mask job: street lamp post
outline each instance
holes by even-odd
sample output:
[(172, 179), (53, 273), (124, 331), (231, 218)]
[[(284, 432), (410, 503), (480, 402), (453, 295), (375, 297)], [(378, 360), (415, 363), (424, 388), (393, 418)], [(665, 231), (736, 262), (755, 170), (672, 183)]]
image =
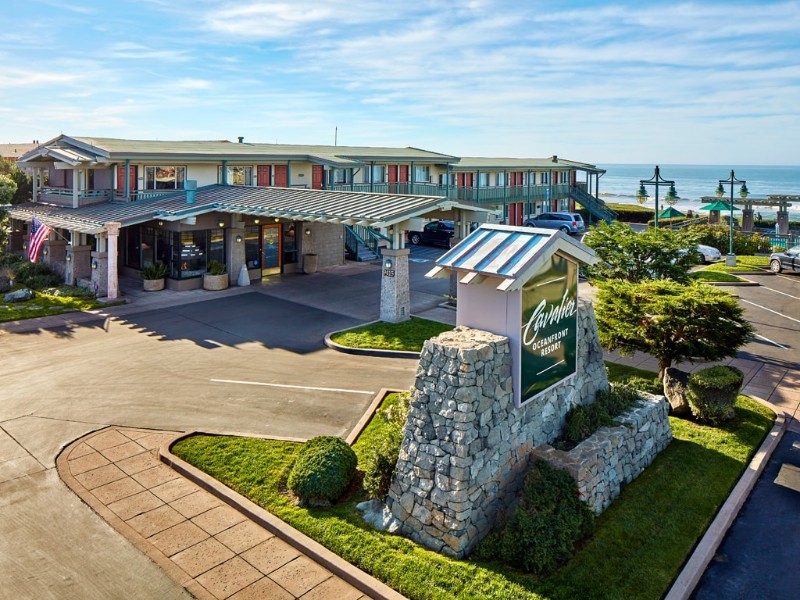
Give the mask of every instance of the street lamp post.
[(723, 184), (730, 184), (730, 207), (729, 230), (729, 252), (726, 258), (726, 266), (736, 266), (736, 258), (734, 252), (734, 184), (741, 184), (740, 196), (745, 199), (749, 194), (745, 180), (740, 180), (735, 177), (734, 171), (732, 168), (729, 178), (722, 180), (720, 178), (718, 187), (716, 191), (717, 196), (720, 197), (724, 194)]
[(659, 186), (668, 184), (670, 188), (667, 194), (667, 200), (671, 205), (678, 198), (673, 181), (664, 179), (660, 176), (660, 167), (656, 165), (653, 178), (645, 180), (640, 180), (640, 187), (637, 193), (637, 199), (639, 203), (643, 204), (647, 201), (648, 195), (644, 185), (655, 185), (655, 217), (654, 221), (656, 230), (659, 226)]

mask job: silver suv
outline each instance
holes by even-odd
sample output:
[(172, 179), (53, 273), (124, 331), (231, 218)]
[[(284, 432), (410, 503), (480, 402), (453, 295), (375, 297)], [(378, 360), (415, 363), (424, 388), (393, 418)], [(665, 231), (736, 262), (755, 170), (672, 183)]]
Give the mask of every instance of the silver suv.
[(584, 222), (581, 215), (577, 213), (545, 212), (525, 221), (525, 226), (553, 229), (558, 229), (568, 234), (573, 233), (584, 233), (586, 230)]

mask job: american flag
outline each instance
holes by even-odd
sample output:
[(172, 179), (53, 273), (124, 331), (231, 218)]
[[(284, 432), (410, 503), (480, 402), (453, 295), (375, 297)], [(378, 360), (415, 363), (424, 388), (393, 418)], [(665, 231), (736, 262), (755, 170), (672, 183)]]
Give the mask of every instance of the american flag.
[(28, 246), (28, 254), (29, 260), (33, 263), (35, 263), (38, 257), (41, 248), (44, 242), (48, 237), (51, 231), (51, 228), (44, 224), (36, 218), (34, 217), (32, 221)]

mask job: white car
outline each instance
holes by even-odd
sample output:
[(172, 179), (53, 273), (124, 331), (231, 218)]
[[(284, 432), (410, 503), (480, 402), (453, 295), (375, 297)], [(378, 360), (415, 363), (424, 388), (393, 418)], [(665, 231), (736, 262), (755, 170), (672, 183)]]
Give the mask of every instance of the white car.
[(718, 249), (707, 245), (697, 244), (696, 250), (699, 255), (704, 263), (708, 263), (718, 261), (722, 259), (721, 253)]

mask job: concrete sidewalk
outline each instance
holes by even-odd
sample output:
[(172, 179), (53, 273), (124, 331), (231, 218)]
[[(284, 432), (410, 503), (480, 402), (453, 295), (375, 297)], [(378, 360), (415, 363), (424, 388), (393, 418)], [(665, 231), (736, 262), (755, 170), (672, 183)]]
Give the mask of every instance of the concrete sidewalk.
[[(335, 557), (333, 568), (374, 593), (368, 595), (336, 575), (290, 543), (302, 535), (287, 526), (277, 527), (278, 536), (238, 510), (159, 460), (159, 449), (176, 436), (175, 432), (169, 432), (110, 427), (87, 435), (70, 444), (59, 457), (57, 467), (62, 480), (107, 522), (137, 548), (158, 564), (174, 581), (200, 600), (272, 598), (278, 600), (321, 600), (332, 598), (343, 600), (365, 600), (369, 598), (403, 598), (384, 585)], [(207, 485), (224, 487), (208, 478)]]

